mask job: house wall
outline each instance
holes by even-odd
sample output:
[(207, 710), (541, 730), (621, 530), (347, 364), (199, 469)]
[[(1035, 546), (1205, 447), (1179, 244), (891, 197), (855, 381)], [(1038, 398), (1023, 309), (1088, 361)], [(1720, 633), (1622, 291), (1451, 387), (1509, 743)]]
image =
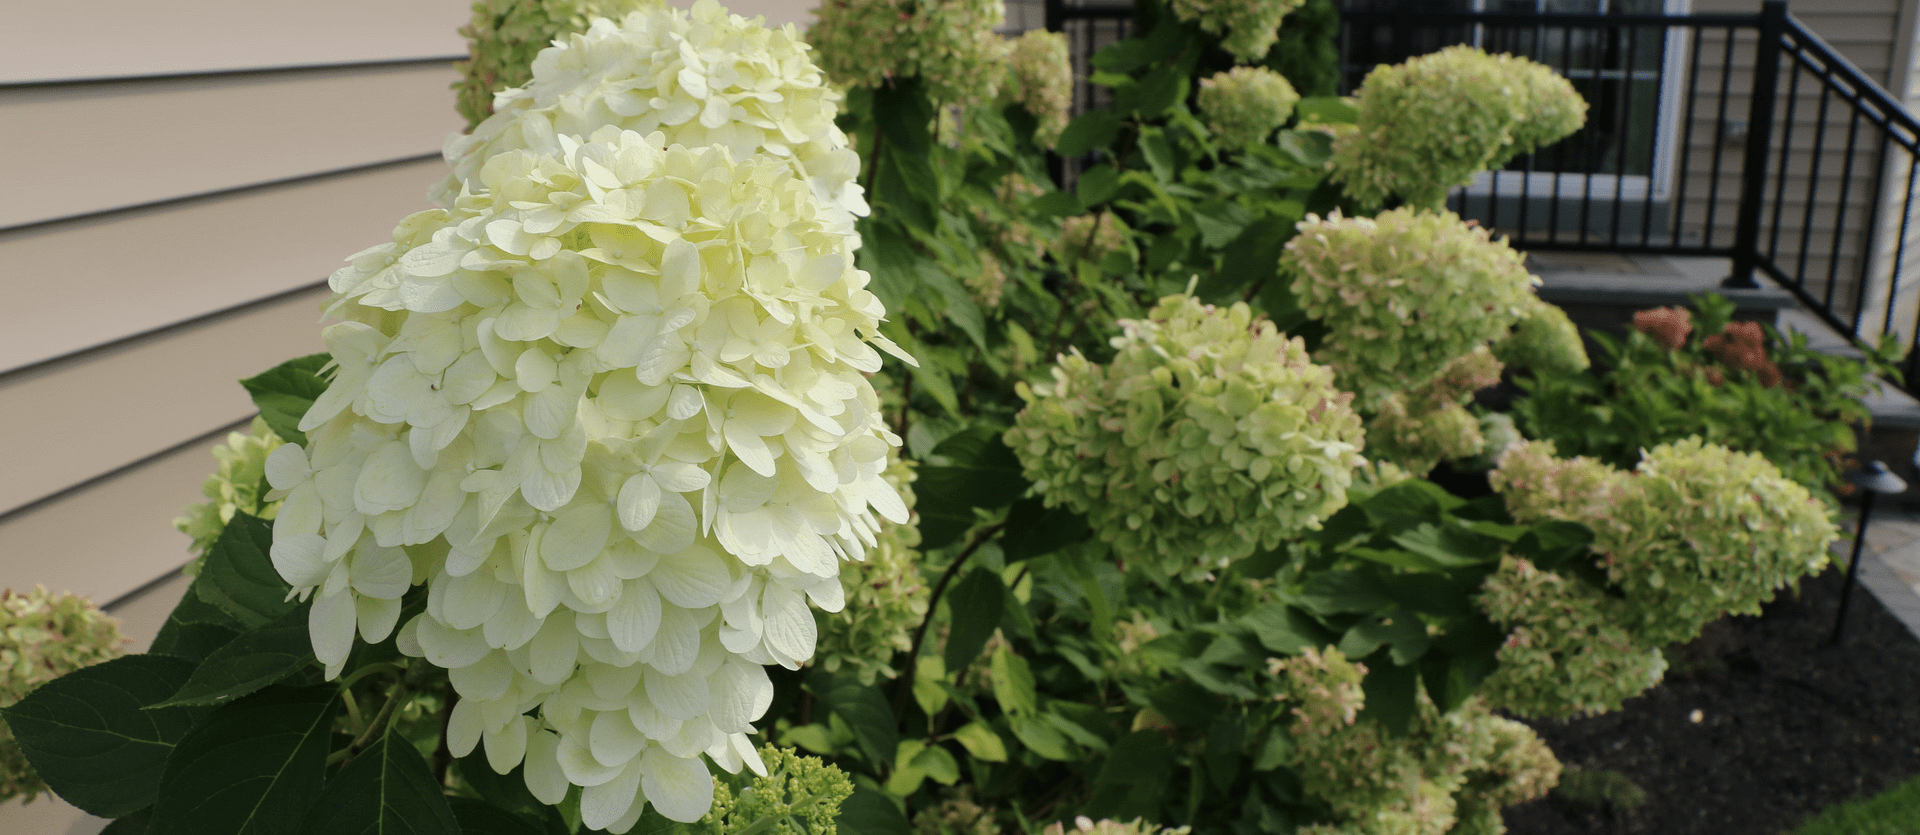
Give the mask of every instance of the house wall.
[[(426, 207), (425, 192), (445, 171), (437, 152), (460, 121), (453, 109), (451, 61), (466, 51), (456, 31), (469, 17), (468, 0), (176, 0), (166, 3), (67, 0), (10, 4), (0, 37), (0, 178), (9, 188), (0, 208), (0, 554), (0, 588), (44, 585), (109, 603), (172, 574), (188, 559), (187, 540), (170, 526), (215, 467), (208, 451), (255, 411), (236, 380), (322, 347), (318, 332), (326, 278), (346, 256), (387, 239), (398, 219)], [(101, 826), (54, 799), (0, 806), (0, 832), (88, 833)], [(781, 22), (801, 21), (810, 5), (786, 0), (730, 0), (730, 8)], [(129, 631), (148, 635), (158, 624), (143, 621)]]

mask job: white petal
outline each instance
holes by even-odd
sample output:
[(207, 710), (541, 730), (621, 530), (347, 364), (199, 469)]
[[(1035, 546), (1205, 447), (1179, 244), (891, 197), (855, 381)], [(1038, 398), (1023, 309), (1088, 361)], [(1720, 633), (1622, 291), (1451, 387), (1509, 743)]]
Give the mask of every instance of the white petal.
[(375, 644), (383, 641), (391, 634), (401, 610), (401, 604), (397, 598), (389, 599), (384, 598), (356, 597), (355, 602), (356, 618), (359, 632), (363, 640), (370, 644)]
[(351, 594), (343, 592), (316, 597), (309, 612), (309, 629), (316, 658), (330, 667), (343, 663), (351, 649), (356, 623), (356, 614)]
[(517, 717), (498, 732), (490, 732), (485, 735), (486, 756), (489, 766), (498, 774), (506, 774), (522, 762), (526, 749), (531, 721), (528, 717)]
[(685, 720), (691, 720), (701, 717), (707, 712), (708, 684), (705, 676), (692, 671), (678, 675), (668, 675), (650, 667), (645, 676), (645, 686), (647, 697), (657, 708), (670, 717)]
[(733, 578), (724, 559), (709, 549), (696, 545), (677, 553), (663, 557), (648, 578), (666, 601), (686, 609), (700, 609), (719, 604), (724, 593), (733, 585)]
[(583, 502), (567, 508), (555, 518), (540, 537), (540, 555), (547, 567), (555, 571), (568, 571), (586, 565), (605, 551), (614, 520), (603, 504)]
[(528, 789), (543, 804), (556, 805), (565, 799), (568, 789), (568, 778), (558, 763), (559, 737), (550, 731), (541, 730), (530, 735), (527, 744), (525, 776)]
[(698, 759), (676, 757), (657, 747), (648, 750), (641, 758), (640, 765), (644, 775), (641, 784), (645, 797), (664, 816), (671, 820), (687, 823), (697, 821), (707, 813), (713, 802), (713, 780), (707, 769)]
[(634, 726), (625, 710), (604, 711), (595, 716), (590, 729), (590, 751), (598, 762), (610, 766), (624, 766), (638, 756), (648, 744), (648, 738)]
[(480, 702), (470, 699), (464, 698), (455, 703), (449, 720), (446, 739), (449, 751), (454, 757), (467, 757), (479, 743), (484, 729)]
[(662, 614), (660, 597), (651, 584), (643, 581), (628, 581), (620, 599), (606, 614), (609, 637), (618, 649), (629, 652), (638, 652), (646, 648), (659, 630)]
[(653, 521), (660, 507), (662, 492), (652, 476), (646, 472), (631, 476), (625, 481), (618, 494), (617, 505), (621, 524), (627, 531), (634, 532), (642, 531)]
[(608, 829), (617, 821), (627, 816), (631, 808), (646, 802), (639, 797), (642, 769), (639, 763), (635, 762), (623, 768), (617, 777), (599, 785), (589, 787), (582, 791), (580, 809), (582, 825), (590, 829)]

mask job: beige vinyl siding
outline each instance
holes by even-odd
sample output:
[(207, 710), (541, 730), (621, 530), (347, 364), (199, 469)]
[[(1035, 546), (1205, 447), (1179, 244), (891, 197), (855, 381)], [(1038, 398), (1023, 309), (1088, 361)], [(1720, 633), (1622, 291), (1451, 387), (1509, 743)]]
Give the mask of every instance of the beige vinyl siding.
[[(1870, 272), (1879, 283), (1875, 288), (1874, 300), (1864, 312), (1869, 323), (1868, 332), (1878, 333), (1884, 324), (1891, 324), (1890, 330), (1911, 344), (1920, 312), (1920, 193), (1914, 158), (1905, 152), (1890, 153), (1883, 172), (1884, 200), (1873, 255), (1875, 261)], [(1920, 37), (1920, 0), (1906, 0), (1895, 36), (1894, 63), (1905, 71), (1904, 77), (1889, 79), (1888, 89), (1901, 97), (1910, 113), (1920, 107), (1920, 50), (1915, 43)], [(1891, 297), (1893, 309), (1889, 317), (1884, 299)]]
[[(68, 0), (10, 6), (0, 37), (0, 172), (10, 189), (0, 217), (0, 544), (0, 587), (49, 586), (108, 602), (130, 595), (122, 610), (145, 613), (135, 633), (149, 637), (172, 601), (141, 598), (179, 594), (183, 584), (165, 581), (188, 559), (187, 539), (171, 528), (215, 466), (209, 451), (254, 413), (237, 379), (322, 347), (318, 333), (326, 278), (346, 256), (387, 239), (401, 217), (427, 207), (425, 193), (445, 172), (436, 154), (458, 122), (449, 88), (471, 0), (180, 0), (168, 3)], [(26, 806), (0, 804), (0, 831), (84, 835), (104, 825), (51, 798)], [(804, 19), (811, 2), (736, 0), (732, 9), (782, 23)]]

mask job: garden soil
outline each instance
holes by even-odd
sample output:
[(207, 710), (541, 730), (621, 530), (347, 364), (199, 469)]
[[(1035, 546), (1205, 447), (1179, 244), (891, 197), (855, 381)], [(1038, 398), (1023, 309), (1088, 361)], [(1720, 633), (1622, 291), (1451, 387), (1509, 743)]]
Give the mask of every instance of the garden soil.
[[(1840, 571), (1831, 570), (1804, 583), (1798, 595), (1785, 591), (1758, 616), (1730, 618), (1710, 626), (1697, 641), (1668, 651), (1671, 667), (1663, 684), (1613, 713), (1579, 720), (1529, 722), (1569, 768), (1600, 775), (1615, 788), (1576, 799), (1564, 791), (1505, 811), (1511, 835), (1558, 835), (1562, 833), (1645, 833), (1649, 835), (1770, 835), (1789, 832), (1827, 805), (1875, 794), (1920, 773), (1920, 641), (1882, 608), (1870, 592), (1856, 588), (1841, 643), (1827, 644), (1843, 585)], [(1636, 807), (1628, 804), (1635, 792), (1606, 771), (1626, 777), (1645, 797)]]

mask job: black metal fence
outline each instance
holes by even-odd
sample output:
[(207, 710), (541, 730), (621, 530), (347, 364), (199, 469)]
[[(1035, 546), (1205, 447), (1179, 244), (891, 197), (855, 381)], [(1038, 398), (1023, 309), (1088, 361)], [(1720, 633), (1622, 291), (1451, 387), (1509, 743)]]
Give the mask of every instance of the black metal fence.
[[(1914, 218), (1916, 178), (1920, 178), (1920, 124), (1893, 96), (1787, 13), (1786, 3), (1772, 0), (1751, 14), (1573, 14), (1346, 10), (1341, 17), (1342, 90), (1351, 92), (1372, 68), (1461, 43), (1527, 57), (1558, 69), (1590, 103), (1588, 125), (1573, 136), (1453, 191), (1450, 207), (1504, 231), (1519, 248), (1728, 258), (1731, 286), (1755, 286), (1756, 273), (1771, 278), (1838, 332), (1860, 340), (1897, 332), (1909, 347), (1908, 388), (1919, 391), (1920, 282), (1913, 263), (1920, 248), (1920, 218)], [(1125, 37), (1131, 3), (1108, 0), (1046, 0), (1046, 22), (1071, 37), (1077, 69), (1101, 45)], [(1077, 107), (1096, 105), (1095, 90), (1076, 94)]]

